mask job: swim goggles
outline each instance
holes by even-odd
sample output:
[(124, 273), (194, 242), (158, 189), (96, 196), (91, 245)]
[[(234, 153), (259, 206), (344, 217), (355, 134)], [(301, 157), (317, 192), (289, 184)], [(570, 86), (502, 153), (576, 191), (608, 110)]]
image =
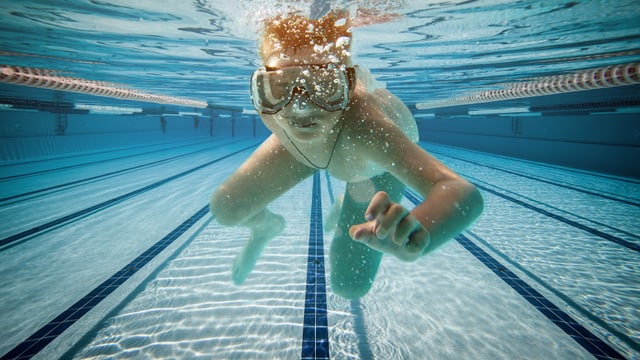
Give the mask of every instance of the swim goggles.
[(295, 95), (300, 96), (304, 95), (310, 102), (327, 111), (335, 111), (345, 109), (349, 102), (349, 92), (355, 85), (355, 69), (351, 67), (344, 68), (334, 64), (325, 65), (295, 66), (273, 69), (264, 67), (255, 71), (251, 78), (251, 96), (253, 104), (257, 111), (263, 114), (273, 115), (283, 109), (293, 100)]

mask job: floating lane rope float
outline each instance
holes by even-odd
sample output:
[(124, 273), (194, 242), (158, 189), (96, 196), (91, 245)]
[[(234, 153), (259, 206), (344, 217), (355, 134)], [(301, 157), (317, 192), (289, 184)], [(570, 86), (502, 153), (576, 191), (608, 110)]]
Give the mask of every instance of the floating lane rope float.
[(17, 66), (0, 65), (0, 82), (32, 87), (71, 92), (121, 99), (172, 105), (185, 106), (199, 108), (205, 108), (208, 106), (207, 102), (169, 96), (145, 93), (138, 91), (121, 87), (107, 82), (89, 80), (80, 78), (59, 76), (53, 71), (46, 69)]
[(438, 101), (417, 103), (415, 107), (419, 110), (490, 102), (571, 92), (640, 84), (640, 63), (629, 63), (627, 64), (615, 65), (586, 70), (578, 73), (535, 78), (527, 81), (498, 84), (500, 88), (472, 93), (466, 96)]

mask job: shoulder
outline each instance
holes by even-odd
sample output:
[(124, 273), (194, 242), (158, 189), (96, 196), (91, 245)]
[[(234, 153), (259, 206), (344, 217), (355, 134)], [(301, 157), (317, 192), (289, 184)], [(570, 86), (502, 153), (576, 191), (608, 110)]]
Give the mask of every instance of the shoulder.
[(374, 80), (366, 69), (359, 67), (358, 76), (358, 83), (351, 95), (350, 108), (349, 114), (352, 118), (359, 119), (361, 124), (365, 126), (371, 126), (374, 124), (381, 126), (397, 126), (412, 142), (417, 142), (419, 138), (417, 124), (410, 109), (396, 96), (389, 91)]
[(373, 136), (375, 138), (378, 129), (392, 123), (391, 119), (384, 112), (377, 101), (375, 96), (358, 86), (352, 93), (349, 106), (343, 114), (345, 125), (347, 132), (359, 138), (368, 139)]
[(418, 139), (418, 133), (416, 123), (410, 110), (406, 107), (402, 101), (385, 89), (377, 89), (372, 92), (365, 91), (363, 88), (358, 87), (354, 91), (352, 95), (349, 109), (345, 111), (344, 116), (349, 127), (358, 135), (370, 135), (376, 137), (400, 133), (415, 143)]
[(385, 107), (380, 104), (378, 97), (373, 94), (365, 92), (358, 92), (352, 99), (352, 105), (344, 114), (344, 131), (342, 135), (342, 141), (346, 141), (351, 144), (354, 150), (366, 157), (372, 161), (379, 162), (384, 159), (395, 156), (394, 152), (391, 148), (398, 148), (405, 144), (414, 142), (393, 120), (386, 111)]

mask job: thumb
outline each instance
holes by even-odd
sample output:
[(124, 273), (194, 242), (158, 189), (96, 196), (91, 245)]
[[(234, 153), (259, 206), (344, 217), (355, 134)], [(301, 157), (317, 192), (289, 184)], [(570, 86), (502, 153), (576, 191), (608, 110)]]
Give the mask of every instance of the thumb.
[(349, 230), (349, 234), (352, 239), (356, 241), (365, 241), (372, 237), (376, 237), (375, 231), (376, 229), (376, 222), (374, 221), (359, 224), (351, 226)]

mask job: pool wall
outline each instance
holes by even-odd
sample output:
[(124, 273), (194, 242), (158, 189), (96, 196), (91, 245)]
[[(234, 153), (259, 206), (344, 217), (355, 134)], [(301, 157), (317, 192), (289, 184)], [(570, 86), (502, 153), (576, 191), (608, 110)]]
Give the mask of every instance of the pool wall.
[[(202, 116), (180, 115), (176, 112), (163, 115), (159, 109), (146, 109), (144, 114), (123, 115), (103, 114), (69, 114), (62, 110), (60, 112), (0, 111), (3, 120), (0, 124), (0, 160), (5, 161), (47, 157), (62, 154), (141, 145), (158, 142), (168, 139), (199, 137), (216, 139), (230, 137), (265, 137), (270, 133), (256, 115), (247, 114), (231, 111), (204, 109)], [(162, 118), (164, 118), (164, 130)]]
[(640, 168), (635, 166), (640, 158), (640, 125), (638, 121), (640, 100), (635, 94), (640, 93), (640, 86), (628, 86), (614, 89), (606, 89), (533, 98), (522, 101), (503, 101), (477, 105), (467, 105), (418, 111), (415, 116), (419, 119), (421, 140), (535, 161), (636, 178), (640, 177)]
[[(603, 89), (525, 99), (417, 110), (413, 105), (409, 104), (418, 121), (421, 140), (580, 169), (636, 178), (640, 178), (640, 168), (632, 166), (640, 157), (640, 126), (638, 120), (640, 101), (636, 96), (640, 91), (640, 84), (615, 88)], [(35, 89), (33, 98), (20, 105), (24, 111), (1, 110), (3, 120), (0, 124), (0, 161), (47, 157), (62, 154), (152, 143), (168, 139), (198, 136), (212, 138), (244, 136), (262, 138), (270, 134), (257, 115), (235, 109), (193, 109), (181, 107), (152, 105), (134, 102), (118, 101), (115, 105), (140, 107), (141, 112), (122, 115), (91, 113), (76, 109), (58, 93)]]

